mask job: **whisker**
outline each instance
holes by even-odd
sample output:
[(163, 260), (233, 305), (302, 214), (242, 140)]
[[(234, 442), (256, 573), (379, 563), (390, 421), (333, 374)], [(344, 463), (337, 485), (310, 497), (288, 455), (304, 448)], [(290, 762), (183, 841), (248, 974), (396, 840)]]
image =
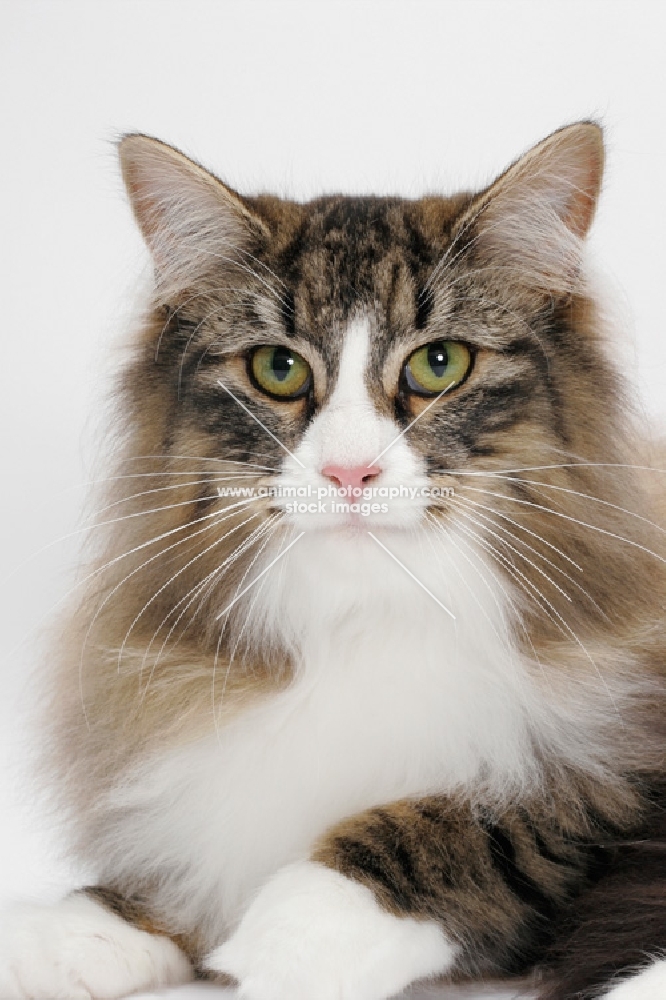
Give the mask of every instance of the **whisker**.
[[(150, 673), (140, 700), (144, 701), (155, 672), (168, 641), (181, 619), (203, 590), (210, 584), (209, 591), (220, 576), (241, 557), (243, 553), (253, 545), (262, 532), (266, 530), (265, 522), (251, 532), (249, 536), (243, 540), (229, 556), (194, 587), (174, 606), (155, 632), (144, 654), (140, 670), (140, 678), (146, 662), (149, 650), (155, 637), (171, 615), (181, 603), (193, 594), (174, 622), (162, 643), (156, 657), (153, 662)], [(191, 622), (186, 627), (178, 641), (179, 641)], [(242, 524), (248, 523), (256, 514)]]
[(456, 521), (454, 525), (455, 529), (462, 532), (472, 539), (482, 548), (503, 568), (507, 571), (517, 585), (528, 597), (532, 599), (539, 608), (563, 634), (567, 634), (563, 627), (559, 624), (548, 609), (547, 600), (538, 589), (515, 565), (510, 559), (501, 552), (479, 533), (469, 526)]
[[(211, 682), (211, 705), (217, 740), (221, 745), (221, 736), (219, 728), (218, 716), (226, 691), (230, 674), (232, 662), (231, 658), (228, 662), (218, 706), (216, 704), (215, 684), (219, 659), (219, 654), (224, 633), (224, 626), (220, 631), (215, 654)], [(289, 544), (286, 549), (281, 549), (277, 558), (272, 561), (260, 576), (256, 577), (249, 586), (234, 596), (234, 603), (257, 582), (263, 576), (262, 587), (268, 578), (268, 572), (282, 556), (301, 536), (300, 535)], [(269, 541), (274, 536), (280, 525), (278, 520), (274, 524), (269, 536)], [(218, 619), (224, 617), (226, 623), (231, 606), (229, 606)]]
[[(125, 518), (119, 518), (95, 523), (85, 523), (80, 527), (57, 537), (32, 552), (18, 563), (4, 576), (0, 580), (0, 585), (7, 584), (19, 571), (27, 566), (35, 559), (57, 545), (98, 528), (116, 523)], [(170, 475), (176, 476), (197, 474), (193, 472), (184, 473), (140, 473), (123, 476), (110, 477), (105, 480), (94, 481), (86, 485), (95, 485), (100, 482), (105, 482), (134, 477), (151, 477), (159, 475), (165, 476)], [(134, 494), (113, 502), (87, 515), (88, 522), (93, 518), (122, 502), (158, 491), (150, 490), (143, 493)], [(171, 508), (165, 506), (137, 512), (129, 516), (140, 516), (146, 513), (154, 513)], [(183, 486), (196, 485), (196, 483), (180, 483), (170, 487), (158, 488), (165, 489), (176, 488)], [(223, 482), (223, 479), (200, 480), (202, 485), (208, 482)], [(183, 502), (184, 504), (198, 502), (197, 498)], [(254, 473), (246, 473), (247, 477), (252, 477)]]
[[(162, 643), (152, 668), (151, 677), (169, 640), (183, 617), (200, 594), (208, 588), (208, 594), (220, 573), (230, 565), (265, 532), (272, 519), (280, 515), (273, 515), (273, 518), (263, 522), (252, 531), (249, 536), (240, 543), (231, 555), (235, 558), (225, 560), (188, 591), (171, 609), (153, 633), (144, 653), (140, 670), (141, 676), (154, 641), (168, 620), (180, 606), (184, 604), (183, 608), (176, 618), (168, 633)], [(177, 644), (203, 607), (204, 595), (197, 609), (175, 644)]]
[(287, 553), (306, 532), (302, 531), (283, 549), (282, 549), (271, 563), (261, 571), (259, 575), (252, 580), (217, 617), (218, 620), (224, 617), (244, 594), (256, 584), (272, 567), (280, 559)]
[(108, 504), (92, 514), (91, 517), (96, 516), (120, 504), (146, 496), (161, 492), (193, 486), (203, 486), (219, 484), (234, 481), (245, 478), (257, 479), (262, 478), (253, 472), (247, 473), (237, 473), (227, 476), (196, 480), (192, 481), (176, 483), (139, 492), (127, 495)]
[(561, 518), (622, 542), (646, 553), (661, 562), (666, 564), (666, 559), (647, 547), (635, 541), (608, 530), (581, 520), (548, 507), (528, 501), (483, 489), (463, 485), (462, 488), (470, 490), (512, 502), (531, 507)]
[[(38, 624), (43, 624), (63, 602), (67, 601), (75, 591), (117, 563), (141, 550), (159, 542), (172, 535), (185, 530), (197, 524), (220, 516), (223, 511), (216, 510), (207, 514), (191, 520), (159, 534), (110, 559), (90, 572), (65, 591), (63, 595), (51, 605), (47, 612), (40, 618)], [(31, 633), (29, 632), (8, 651), (10, 656), (14, 654), (27, 639)], [(195, 534), (182, 539), (173, 546), (183, 544)], [(224, 512), (242, 504), (225, 505)], [(86, 527), (80, 530), (88, 531), (90, 527)], [(168, 548), (162, 551), (168, 551)]]
[(525, 532), (539, 541), (556, 553), (582, 573), (584, 569), (563, 551), (542, 536), (511, 518), (507, 515), (486, 504), (474, 500), (468, 497), (461, 497), (458, 499), (463, 499), (469, 504), (490, 512), (494, 515), (507, 521), (515, 527)]
[[(246, 579), (265, 547), (273, 533), (272, 529), (276, 521), (280, 519), (280, 514), (275, 514), (268, 519), (269, 531), (261, 546), (245, 570), (236, 588), (233, 596), (235, 598), (244, 585)], [(222, 621), (221, 628), (224, 632), (228, 623), (230, 611)]]
[(118, 667), (119, 671), (125, 646), (134, 627), (146, 611), (159, 596), (168, 587), (192, 565), (233, 534), (259, 515), (256, 511), (248, 518), (230, 529), (208, 546), (198, 553), (161, 585), (145, 603), (133, 620), (129, 627), (121, 644), (118, 656)]
[[(518, 543), (524, 546), (562, 575), (587, 598), (599, 613), (603, 617), (610, 623), (610, 619), (603, 610), (585, 588), (575, 580), (572, 576), (543, 554), (520, 538), (514, 533), (493, 521), (489, 516), (477, 511), (478, 516), (493, 525), (499, 531), (506, 533)], [(472, 505), (475, 509), (479, 506), (483, 506), (468, 498), (464, 497), (460, 497), (456, 499), (466, 505)], [(498, 513), (491, 508), (487, 507), (485, 508), (494, 514)]]
[(216, 234), (216, 239), (229, 245), (236, 251), (254, 262), (265, 269), (284, 289), (287, 293), (289, 291), (288, 287), (284, 281), (280, 278), (278, 274), (274, 271), (263, 261), (245, 249), (239, 246), (234, 244), (230, 241), (224, 239)]
[(269, 291), (280, 305), (284, 308), (288, 308), (288, 303), (280, 293), (269, 282), (250, 267), (238, 261), (233, 258), (216, 252), (203, 247), (198, 248), (192, 248), (199, 252), (214, 257), (214, 258), (231, 264), (248, 274), (252, 276), (264, 287)]
[[(567, 594), (540, 567), (521, 552), (512, 544), (499, 534), (500, 529), (514, 538), (516, 537), (510, 532), (496, 525), (494, 530), (475, 518), (467, 510), (459, 510), (460, 514), (475, 524), (481, 529), (486, 530), (502, 544), (508, 548), (519, 557), (523, 559), (538, 572), (571, 603), (571, 597)], [(557, 570), (559, 569), (555, 564), (530, 546), (516, 538), (522, 544)], [(464, 506), (463, 499), (450, 498), (448, 502), (452, 502), (459, 508)], [(489, 518), (485, 516), (484, 520), (493, 523)]]
[(662, 473), (666, 473), (666, 469), (661, 469), (651, 466), (635, 465), (623, 463), (591, 462), (581, 460), (576, 462), (562, 463), (554, 463), (543, 465), (535, 465), (495, 470), (443, 469), (432, 470), (432, 474), (440, 474), (479, 477), (487, 477), (507, 475), (515, 473), (552, 470), (571, 468), (602, 468), (621, 469)]
[[(192, 454), (181, 454), (163, 453), (161, 454), (146, 454), (126, 457), (123, 461), (161, 460), (189, 460), (199, 462), (216, 462), (226, 464), (241, 465), (245, 467), (255, 468), (271, 472), (278, 472), (279, 469), (250, 462), (230, 459), (214, 456), (204, 456)], [(144, 473), (144, 475), (151, 475), (154, 473)], [(185, 474), (183, 473), (172, 473), (175, 474)]]
[[(470, 594), (489, 624), (492, 630), (501, 644), (504, 641), (500, 635), (488, 613), (462, 573), (453, 560), (449, 556), (449, 563), (455, 570), (459, 578)], [(451, 542), (457, 549), (457, 546), (450, 532), (446, 532), (435, 516), (427, 510), (426, 515), (427, 519), (431, 521), (439, 533), (445, 537), (447, 542)], [(504, 617), (500, 603), (487, 582), (480, 572), (478, 574), (489, 591), (502, 618)], [(471, 565), (470, 560), (461, 552), (466, 561)], [(476, 567), (473, 567), (476, 573)]]
[[(524, 623), (522, 614), (498, 575), (489, 565), (483, 564), (490, 574), (512, 609), (517, 623), (521, 629), (534, 656), (535, 661), (543, 672), (543, 666), (537, 652), (528, 629)], [(452, 532), (447, 532), (446, 537), (481, 579), (491, 596), (506, 627), (504, 611), (499, 602), (495, 593), (482, 572), (459, 547)], [(485, 609), (471, 589), (464, 576), (452, 562), (459, 576), (479, 606), (498, 638), (502, 641)], [(480, 558), (474, 547), (461, 537), (457, 540), (461, 542), (476, 559)], [(429, 516), (440, 532), (444, 533), (444, 529), (435, 516), (431, 513)]]
[[(92, 629), (103, 608), (117, 591), (129, 580), (148, 565), (175, 547), (232, 516), (235, 511), (230, 512), (229, 506), (222, 511), (216, 511), (199, 519), (200, 521), (217, 518), (214, 525), (208, 525), (162, 550), (152, 556), (130, 572), (106, 595), (89, 624), (83, 640), (79, 663), (79, 685), (82, 709), (87, 726), (88, 720), (83, 693), (83, 663), (85, 648)], [(156, 539), (152, 539), (131, 551), (137, 551), (163, 537), (191, 526), (195, 522), (191, 522), (173, 529)], [(99, 568), (88, 575), (87, 579), (91, 579), (95, 575), (121, 559), (133, 553), (129, 552), (117, 557), (104, 566)], [(251, 502), (246, 500), (230, 506), (237, 508)]]
[(442, 257), (438, 262), (425, 284), (421, 292), (420, 299), (424, 297), (427, 292), (431, 291), (435, 280), (439, 281), (444, 274), (449, 270), (464, 251), (478, 241), (480, 234), (467, 244), (460, 249), (455, 255), (451, 256), (453, 251), (462, 238), (471, 228), (485, 209), (486, 205), (484, 204), (469, 218), (456, 234), (454, 238)]
[(454, 527), (469, 534), (476, 539), (478, 543), (491, 552), (496, 560), (503, 564), (509, 573), (518, 575), (526, 586), (536, 594), (541, 602), (546, 605), (548, 611), (541, 607), (542, 611), (547, 614), (550, 619), (553, 614), (557, 620), (554, 624), (563, 632), (574, 640), (592, 666), (620, 722), (624, 729), (624, 722), (614, 697), (603, 675), (598, 666), (579, 637), (539, 588), (502, 554), (498, 551), (475, 531), (467, 526), (456, 523)]
[(645, 523), (661, 533), (666, 534), (666, 529), (648, 518), (628, 509), (590, 494), (553, 484), (510, 476), (503, 476), (503, 478), (528, 485), (531, 485), (562, 492), (582, 498), (587, 499), (611, 508), (632, 517)]

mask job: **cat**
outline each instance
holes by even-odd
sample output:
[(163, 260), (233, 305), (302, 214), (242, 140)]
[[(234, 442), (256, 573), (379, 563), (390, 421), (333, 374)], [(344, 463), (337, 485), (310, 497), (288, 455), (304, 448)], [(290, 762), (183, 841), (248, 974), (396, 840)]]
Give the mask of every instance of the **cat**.
[(582, 253), (601, 188), (604, 148), (600, 126), (585, 121), (555, 131), (480, 192), (419, 198), (327, 196), (302, 204), (267, 195), (243, 197), (174, 148), (140, 134), (120, 141), (121, 166), (134, 215), (153, 258), (154, 290), (117, 388), (117, 461), (92, 533), (95, 546), (50, 668), (43, 774), (66, 821), (71, 855), (98, 879), (53, 906), (23, 905), (10, 913), (0, 946), (0, 994), (4, 997), (111, 997), (202, 979), (237, 985), (246, 1000), (384, 1000), (424, 977), (459, 979), (531, 973), (542, 1000), (649, 1000), (666, 995), (666, 825), (663, 812), (666, 733), (665, 560), (659, 496), (618, 349), (606, 331)]

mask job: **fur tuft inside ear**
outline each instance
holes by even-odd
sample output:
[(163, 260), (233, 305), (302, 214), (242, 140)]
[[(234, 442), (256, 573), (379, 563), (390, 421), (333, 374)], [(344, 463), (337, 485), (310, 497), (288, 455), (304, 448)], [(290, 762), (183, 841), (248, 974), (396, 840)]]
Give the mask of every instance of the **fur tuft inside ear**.
[(119, 154), (124, 181), (136, 219), (154, 260), (158, 287), (163, 294), (181, 291), (222, 268), (243, 267), (244, 249), (267, 235), (265, 224), (244, 202), (242, 198), (213, 175), (172, 147), (153, 138), (138, 133), (124, 136), (119, 145)]
[(505, 171), (494, 183), (476, 198), (459, 223), (458, 233), (470, 232), (481, 254), (499, 269), (511, 269), (513, 280), (537, 290), (558, 294), (574, 292), (579, 278), (583, 241), (592, 222), (601, 185), (604, 157), (602, 130), (593, 122), (583, 122), (562, 128), (534, 147)]

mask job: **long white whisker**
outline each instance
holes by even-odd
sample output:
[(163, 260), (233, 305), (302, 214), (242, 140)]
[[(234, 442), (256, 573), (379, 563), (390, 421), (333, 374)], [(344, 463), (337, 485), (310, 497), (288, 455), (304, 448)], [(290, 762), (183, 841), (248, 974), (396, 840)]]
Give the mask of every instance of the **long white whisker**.
[[(504, 564), (506, 569), (512, 575), (516, 574), (530, 590), (534, 592), (548, 609), (547, 614), (550, 619), (553, 614), (557, 620), (554, 624), (563, 632), (573, 639), (592, 666), (598, 678), (602, 685), (611, 704), (618, 717), (620, 723), (624, 728), (624, 721), (611, 691), (598, 666), (581, 640), (554, 606), (535, 584), (502, 554), (472, 529), (456, 521), (456, 528), (476, 538), (477, 542), (493, 554), (496, 560)], [(546, 610), (541, 606), (541, 612)]]
[[(203, 486), (234, 482), (240, 479), (255, 479), (262, 478), (253, 472), (248, 473), (237, 473), (226, 476), (215, 476), (211, 478), (175, 483), (138, 492), (124, 496), (112, 502), (97, 510), (92, 516), (96, 516), (118, 505), (150, 495), (157, 493), (195, 486)], [(247, 487), (237, 487), (242, 489)]]
[[(193, 454), (158, 453), (154, 454), (145, 454), (132, 456), (128, 456), (122, 461), (127, 462), (150, 460), (170, 461), (173, 460), (185, 460), (197, 462), (215, 462), (224, 464), (239, 465), (248, 468), (254, 468), (270, 472), (275, 472), (279, 471), (277, 468), (254, 463), (215, 456), (204, 456)], [(136, 475), (177, 474), (194, 474), (190, 472), (185, 472), (153, 473), (149, 472)]]
[[(176, 619), (161, 647), (160, 653), (162, 652), (175, 627), (181, 619), (183, 615), (206, 585), (226, 564), (226, 560), (221, 564), (217, 566), (200, 580), (181, 597), (164, 617), (155, 630), (145, 649), (140, 670), (140, 677), (144, 668), (151, 650), (153, 643), (170, 617), (184, 604), (184, 608)], [(239, 551), (247, 541), (253, 537), (256, 532), (261, 530), (263, 525), (259, 524), (246, 539), (242, 540), (234, 551)], [(204, 555), (227, 537), (225, 535), (200, 552), (200, 556)], [(254, 514), (242, 524), (246, 524), (258, 515)]]
[[(102, 564), (79, 580), (51, 605), (49, 609), (39, 621), (40, 625), (48, 619), (58, 607), (70, 598), (75, 591), (117, 563), (146, 548), (157, 543), (170, 536), (183, 531), (197, 524), (217, 517), (236, 506), (241, 506), (244, 500), (237, 505), (226, 505), (223, 511), (217, 510), (184, 523), (150, 538)], [(14, 654), (26, 640), (32, 632), (28, 632), (9, 651), (10, 656)], [(176, 545), (184, 544), (198, 532), (182, 539), (173, 546), (161, 551), (160, 555)], [(89, 530), (88, 526), (80, 530)]]
[[(228, 616), (221, 627), (215, 653), (211, 683), (211, 704), (218, 744), (221, 739), (218, 720), (219, 711), (216, 705), (215, 683), (219, 658), (219, 654)], [(221, 707), (226, 691), (237, 643), (236, 643), (229, 658), (219, 701)], [(253, 561), (252, 566), (267, 544), (273, 537), (278, 529), (279, 515), (277, 515), (269, 532), (259, 552)], [(268, 578), (266, 573), (253, 599), (241, 631), (241, 636), (248, 621), (253, 607)], [(234, 597), (238, 596), (238, 587)], [(245, 579), (245, 574), (240, 583)]]
[(379, 547), (385, 551), (421, 589), (429, 595), (434, 602), (438, 605), (455, 621), (457, 617), (430, 591), (422, 581), (399, 560), (397, 556), (388, 549), (372, 532), (368, 531), (367, 533)]
[(175, 613), (180, 606), (184, 605), (162, 643), (153, 667), (154, 671), (168, 642), (179, 623), (197, 598), (201, 597), (199, 605), (177, 642), (191, 625), (201, 610), (206, 597), (211, 591), (217, 580), (242, 554), (265, 534), (274, 519), (280, 516), (276, 514), (260, 524), (239, 544), (231, 555), (211, 571), (185, 594), (171, 609), (154, 632), (152, 637), (144, 653), (141, 670), (143, 670), (153, 642), (166, 623), (169, 617)]
[(452, 388), (452, 385), (449, 385), (430, 401), (418, 415), (377, 455), (370, 464), (375, 465), (379, 459), (397, 443), (425, 414), (433, 406), (442, 398), (444, 394)]
[(650, 466), (636, 465), (621, 463), (588, 462), (583, 460), (566, 463), (554, 463), (542, 465), (523, 466), (493, 470), (447, 469), (440, 469), (432, 470), (432, 474), (440, 474), (475, 477), (501, 477), (516, 473), (552, 470), (571, 468), (599, 468), (622, 469), (660, 473), (666, 473), (666, 469), (661, 469)]
[[(470, 594), (489, 624), (500, 643), (503, 641), (487, 611), (472, 588), (470, 586), (464, 575), (445, 549), (446, 554), (450, 565), (454, 568), (460, 580)], [(447, 542), (451, 542), (454, 546), (460, 552), (451, 533), (445, 531), (444, 526), (440, 524), (436, 517), (428, 511), (426, 511), (426, 518), (431, 521), (438, 533), (442, 534), (445, 538)], [(480, 572), (479, 574), (483, 582), (488, 589), (501, 616), (502, 610), (496, 596)], [(469, 564), (469, 559), (462, 554)]]
[(289, 455), (294, 459), (301, 468), (305, 469), (304, 465), (279, 439), (273, 432), (269, 430), (261, 420), (218, 378), (217, 382), (254, 421)]
[[(145, 698), (153, 677), (162, 655), (171, 636), (184, 615), (200, 594), (210, 583), (209, 591), (220, 576), (232, 565), (250, 548), (266, 529), (265, 522), (252, 531), (249, 536), (242, 541), (230, 555), (201, 581), (187, 592), (162, 621), (155, 632), (144, 654), (140, 673), (143, 671), (152, 642), (166, 622), (168, 618), (183, 602), (187, 601), (171, 627), (160, 648), (153, 662), (147, 682), (141, 697), (142, 702)], [(249, 518), (244, 524), (248, 523), (253, 518)]]
[[(89, 637), (96, 621), (104, 607), (112, 597), (125, 583), (148, 565), (182, 543), (187, 541), (206, 530), (214, 525), (209, 525), (171, 545), (157, 553), (142, 563), (128, 574), (106, 595), (89, 624), (83, 640), (79, 662), (79, 686), (82, 709), (86, 724), (89, 728), (88, 719), (83, 691), (83, 665), (85, 648)], [(226, 507), (223, 512), (217, 511), (198, 519), (202, 521), (217, 517), (215, 524), (222, 522), (232, 516), (231, 507)], [(178, 530), (183, 530), (196, 521), (189, 524), (183, 525), (136, 547), (136, 551)], [(89, 575), (88, 579), (102, 571), (110, 565), (132, 553), (124, 553)], [(230, 506), (236, 508), (251, 502), (246, 500)]]
[(583, 498), (608, 507), (618, 511), (645, 523), (661, 533), (666, 534), (666, 529), (648, 518), (635, 512), (618, 505), (602, 499), (593, 495), (558, 485), (511, 476), (505, 476), (507, 480), (549, 489)]
[(158, 597), (180, 576), (192, 565), (233, 534), (259, 515), (255, 511), (250, 517), (231, 528), (187, 562), (162, 584), (144, 604), (131, 623), (121, 644), (118, 656), (118, 669), (119, 669), (126, 644), (133, 629), (143, 615)]
[[(525, 547), (545, 562), (563, 576), (586, 597), (599, 613), (603, 617), (610, 623), (610, 620), (604, 611), (586, 590), (573, 577), (554, 562), (508, 529), (498, 524), (488, 515), (477, 511), (477, 515), (494, 526), (497, 530), (507, 534), (519, 544)], [(475, 511), (478, 506), (483, 506), (466, 497), (458, 497), (457, 502), (472, 506)], [(497, 512), (488, 507), (485, 508), (489, 510), (494, 514)]]
[(639, 543), (618, 534), (552, 509), (548, 507), (517, 498), (475, 487), (463, 486), (463, 488), (513, 502), (532, 507), (563, 519), (615, 539), (646, 553), (661, 562), (666, 564), (666, 559), (647, 547)]
[(224, 617), (239, 600), (288, 552), (299, 540), (305, 533), (305, 531), (301, 531), (285, 548), (281, 550), (275, 558), (244, 588), (216, 618), (218, 620)]
[(488, 505), (472, 499), (468, 497), (460, 497), (457, 499), (464, 499), (466, 503), (489, 512), (495, 516), (507, 521), (515, 527), (525, 532), (529, 535), (542, 543), (569, 563), (575, 568), (583, 573), (583, 568), (564, 552), (559, 548), (539, 534), (516, 521), (505, 514)]
[[(490, 565), (483, 564), (490, 574), (512, 609), (518, 625), (521, 629), (534, 656), (535, 661), (543, 672), (543, 667), (528, 630), (523, 622), (523, 616), (517, 607), (512, 597), (505, 587), (499, 576)], [(429, 513), (429, 517), (440, 532), (444, 533), (447, 539), (467, 562), (483, 582), (491, 596), (504, 623), (504, 612), (492, 588), (481, 570), (471, 562), (470, 558), (461, 550), (454, 537), (452, 532), (445, 532), (444, 528), (433, 514)], [(502, 641), (485, 609), (469, 586), (464, 576), (452, 561), (452, 563), (460, 578), (470, 592), (499, 639)], [(480, 556), (474, 547), (462, 538), (458, 538), (459, 542), (466, 547), (476, 560), (480, 560)]]
[[(267, 522), (269, 529), (261, 545), (246, 568), (241, 578), (236, 587), (233, 597), (237, 596), (242, 588), (248, 576), (270, 540), (276, 528), (275, 522), (280, 519), (280, 515), (275, 513)], [(225, 631), (229, 618), (228, 612), (221, 624), (221, 630)], [(231, 659), (233, 659), (233, 650), (231, 654)]]

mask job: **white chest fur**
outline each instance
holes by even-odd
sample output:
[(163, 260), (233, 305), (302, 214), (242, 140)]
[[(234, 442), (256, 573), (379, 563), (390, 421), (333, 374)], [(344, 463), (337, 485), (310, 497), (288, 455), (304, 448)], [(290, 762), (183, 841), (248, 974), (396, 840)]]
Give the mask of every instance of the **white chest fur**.
[(473, 571), (471, 556), (438, 541), (435, 551), (424, 538), (386, 539), (395, 553), (456, 616), (452, 618), (365, 534), (347, 546), (337, 535), (315, 534), (303, 538), (288, 556), (288, 587), (271, 587), (260, 611), (268, 627), (282, 630), (301, 650), (299, 678), (287, 691), (258, 703), (222, 730), (147, 767), (113, 797), (125, 814), (122, 829), (115, 828), (109, 868), (135, 871), (152, 865), (175, 874), (164, 890), (187, 922), (200, 923), (201, 912), (215, 914), (212, 938), (237, 918), (253, 892), (280, 865), (307, 856), (314, 841), (337, 821), (364, 809), (406, 796), (469, 787), (481, 778), (496, 786), (529, 780), (532, 763), (527, 720), (536, 694), (515, 651), (511, 648), (501, 611), (501, 592)]

